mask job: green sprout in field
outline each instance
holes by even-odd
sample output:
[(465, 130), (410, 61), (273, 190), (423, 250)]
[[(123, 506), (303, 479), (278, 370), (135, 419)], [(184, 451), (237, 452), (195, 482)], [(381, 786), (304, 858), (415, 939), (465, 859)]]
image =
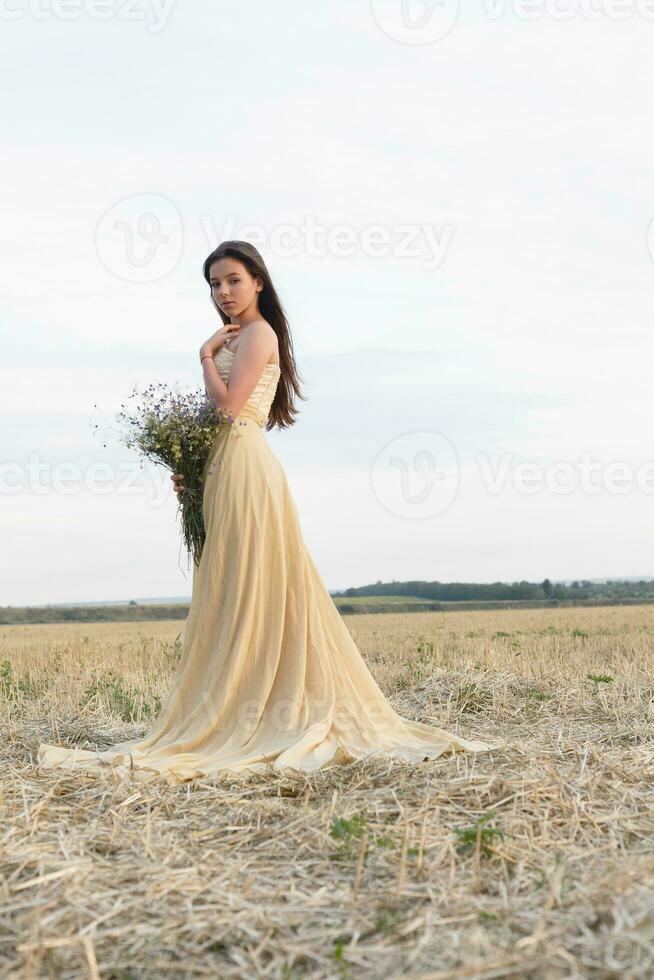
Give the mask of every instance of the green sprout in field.
[(490, 857), (493, 852), (492, 844), (495, 838), (504, 838), (504, 831), (499, 827), (487, 826), (488, 822), (495, 817), (495, 811), (491, 810), (466, 828), (457, 826), (453, 828), (459, 842), (456, 848), (458, 854), (474, 853), (478, 845), (481, 856)]
[(613, 682), (614, 678), (609, 675), (599, 675), (588, 673), (586, 678), (594, 683), (595, 687), (595, 691), (597, 691), (599, 687), (599, 684), (608, 684)]

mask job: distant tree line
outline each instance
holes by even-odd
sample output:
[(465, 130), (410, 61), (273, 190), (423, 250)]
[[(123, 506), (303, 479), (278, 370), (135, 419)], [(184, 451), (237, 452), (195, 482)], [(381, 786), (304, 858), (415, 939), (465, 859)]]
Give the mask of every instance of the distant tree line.
[(454, 601), (475, 600), (479, 601), (528, 599), (537, 600), (569, 600), (635, 598), (654, 599), (654, 580), (609, 580), (601, 582), (592, 582), (588, 580), (576, 580), (568, 584), (552, 582), (548, 577), (541, 582), (522, 581), (510, 583), (501, 582), (485, 583), (406, 581), (378, 582), (365, 586), (349, 588), (331, 595), (348, 597), (383, 596), (408, 596), (431, 600)]

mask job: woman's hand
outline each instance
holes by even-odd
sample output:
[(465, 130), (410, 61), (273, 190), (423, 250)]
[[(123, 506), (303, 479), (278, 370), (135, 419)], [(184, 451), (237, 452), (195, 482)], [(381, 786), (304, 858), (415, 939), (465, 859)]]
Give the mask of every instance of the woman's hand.
[(170, 478), (173, 482), (174, 486), (173, 487), (174, 492), (178, 494), (178, 500), (181, 492), (185, 489), (181, 482), (183, 479), (183, 474), (172, 474)]
[(240, 329), (241, 324), (235, 323), (228, 323), (219, 328), (208, 340), (203, 343), (200, 349), (200, 357), (207, 355), (214, 356), (220, 348), (232, 338)]

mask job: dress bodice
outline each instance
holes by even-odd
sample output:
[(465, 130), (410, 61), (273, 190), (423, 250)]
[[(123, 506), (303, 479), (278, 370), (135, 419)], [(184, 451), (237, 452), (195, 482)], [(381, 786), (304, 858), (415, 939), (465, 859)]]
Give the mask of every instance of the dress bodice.
[[(281, 373), (280, 365), (269, 362), (265, 366), (246, 404), (245, 408), (254, 409), (256, 413), (261, 413), (265, 424), (274, 398)], [(214, 357), (214, 362), (222, 380), (227, 384), (231, 367), (236, 353), (228, 350), (223, 346)]]

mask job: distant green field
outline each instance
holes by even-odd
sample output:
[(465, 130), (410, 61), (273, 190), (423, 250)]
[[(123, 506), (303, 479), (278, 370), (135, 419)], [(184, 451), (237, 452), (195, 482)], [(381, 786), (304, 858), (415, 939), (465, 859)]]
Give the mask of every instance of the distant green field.
[[(439, 601), (409, 596), (365, 596), (359, 597), (333, 596), (335, 604), (342, 615), (392, 613), (447, 612), (451, 611), (552, 608), (645, 605), (652, 601), (634, 598), (566, 600), (536, 600), (532, 599)], [(21, 607), (0, 607), (0, 625), (64, 623), (141, 622), (184, 620), (188, 617), (189, 603), (165, 603), (140, 604), (136, 603), (121, 605), (116, 604), (67, 606)]]
[[(189, 604), (183, 603), (125, 604), (35, 607), (0, 607), (0, 625), (12, 625), (46, 623), (125, 622), (184, 620), (188, 616)], [(442, 604), (414, 597), (334, 597), (335, 605), (344, 614), (363, 613), (432, 611), (440, 609)]]

